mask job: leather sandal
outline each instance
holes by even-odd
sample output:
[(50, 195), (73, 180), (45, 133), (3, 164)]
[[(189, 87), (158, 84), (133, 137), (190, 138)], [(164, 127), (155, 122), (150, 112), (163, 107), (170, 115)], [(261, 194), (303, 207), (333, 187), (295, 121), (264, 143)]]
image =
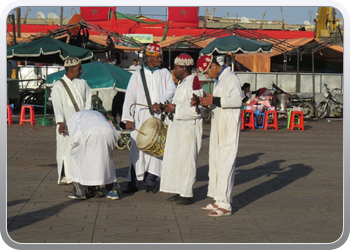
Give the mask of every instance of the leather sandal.
[(215, 204), (209, 204), (207, 205), (202, 207), (201, 209), (203, 210), (212, 211), (218, 209), (218, 206)]
[(213, 217), (217, 217), (228, 216), (232, 215), (232, 212), (228, 210), (222, 209), (223, 208), (219, 209), (220, 208), (213, 210), (208, 214), (208, 216)]

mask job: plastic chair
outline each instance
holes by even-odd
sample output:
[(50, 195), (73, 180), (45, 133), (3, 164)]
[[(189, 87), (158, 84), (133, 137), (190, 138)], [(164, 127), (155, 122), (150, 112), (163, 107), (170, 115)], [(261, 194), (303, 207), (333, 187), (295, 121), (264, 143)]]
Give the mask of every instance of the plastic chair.
[(7, 105), (7, 121), (8, 125), (11, 125), (12, 123), (12, 109), (10, 105)]
[[(32, 126), (33, 125), (35, 124), (35, 119), (34, 110), (33, 106), (27, 105), (23, 105), (21, 108), (20, 121), (19, 125), (23, 125), (25, 121), (26, 122), (30, 122)], [(30, 117), (31, 118), (27, 119), (25, 118), (26, 112), (27, 108), (28, 109), (30, 114), (29, 113)]]
[[(241, 129), (244, 129), (245, 127), (252, 128), (253, 130), (255, 129), (254, 120), (254, 114), (253, 110), (242, 110), (241, 115)], [(248, 122), (246, 122), (246, 119), (248, 119)]]
[[(272, 127), (276, 129), (277, 131), (278, 129), (278, 119), (277, 112), (273, 110), (267, 110), (265, 113), (264, 124), (263, 129), (266, 130), (267, 130), (268, 127)], [(271, 124), (268, 123), (269, 118), (269, 114), (273, 114), (273, 123)]]
[[(302, 111), (291, 111), (290, 118), (289, 126), (289, 130), (293, 131), (295, 129), (293, 128), (298, 128), (304, 131), (304, 119), (303, 117), (304, 115)], [(295, 123), (295, 117), (298, 116), (298, 123)]]
[[(260, 112), (257, 108), (254, 112), (255, 126), (255, 128), (263, 128), (264, 126), (264, 121), (265, 113), (260, 113)], [(259, 124), (259, 120), (261, 120), (261, 124)]]

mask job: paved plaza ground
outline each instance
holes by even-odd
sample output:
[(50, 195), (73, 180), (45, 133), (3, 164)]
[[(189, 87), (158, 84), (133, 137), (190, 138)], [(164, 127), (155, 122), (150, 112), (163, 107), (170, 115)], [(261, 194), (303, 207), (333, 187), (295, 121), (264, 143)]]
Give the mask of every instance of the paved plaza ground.
[[(173, 202), (165, 201), (171, 194), (159, 192), (155, 193), (146, 193), (142, 184), (138, 192), (130, 195), (121, 194), (121, 199), (113, 201), (104, 197), (85, 200), (71, 200), (67, 196), (72, 190), (72, 185), (57, 185), (55, 125), (19, 125), (19, 118), (17, 114), (12, 125), (7, 125), (7, 227), (9, 239), (4, 239), (11, 246), (21, 248), (13, 242), (22, 243), (276, 243), (321, 243), (321, 247), (336, 241), (343, 235), (343, 119), (307, 120), (305, 124), (305, 131), (286, 129), (287, 121), (283, 118), (279, 119), (279, 130), (269, 129), (243, 130), (241, 134), (236, 169), (232, 216), (214, 218), (207, 216), (207, 212), (199, 209), (213, 200), (206, 197), (208, 178), (208, 151), (210, 124), (204, 124), (203, 141), (198, 163), (197, 178), (194, 188), (194, 203), (187, 206), (178, 206)], [(129, 163), (129, 151), (115, 149), (114, 156), (118, 181), (123, 189), (127, 185), (126, 179)]]

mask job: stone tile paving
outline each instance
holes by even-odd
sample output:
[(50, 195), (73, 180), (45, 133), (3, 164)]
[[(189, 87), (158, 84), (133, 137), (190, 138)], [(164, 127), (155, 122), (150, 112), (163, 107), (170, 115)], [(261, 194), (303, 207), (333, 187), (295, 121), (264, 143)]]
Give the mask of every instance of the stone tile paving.
[[(194, 187), (194, 204), (187, 206), (178, 206), (173, 202), (165, 201), (171, 194), (158, 192), (154, 194), (146, 193), (142, 184), (139, 191), (131, 195), (122, 195), (120, 200), (112, 201), (104, 197), (81, 201), (71, 200), (66, 197), (72, 190), (72, 185), (57, 185), (57, 173), (55, 157), (55, 126), (24, 125), (20, 126), (16, 123), (7, 126), (7, 228), (10, 238), (14, 241), (22, 243), (172, 243), (329, 243), (335, 241), (341, 236), (343, 228), (343, 143), (343, 120), (321, 121), (307, 120), (305, 131), (290, 131), (286, 129), (286, 122), (281, 119), (278, 132), (272, 129), (265, 131), (261, 129), (242, 131), (237, 161), (233, 204), (234, 212), (232, 216), (220, 218), (207, 217), (207, 212), (199, 209), (213, 200), (206, 197), (208, 177), (208, 150), (210, 125), (205, 123), (202, 147), (197, 170), (197, 181)], [(123, 189), (126, 185), (126, 178), (129, 162), (128, 150), (116, 150), (114, 156), (118, 181)]]

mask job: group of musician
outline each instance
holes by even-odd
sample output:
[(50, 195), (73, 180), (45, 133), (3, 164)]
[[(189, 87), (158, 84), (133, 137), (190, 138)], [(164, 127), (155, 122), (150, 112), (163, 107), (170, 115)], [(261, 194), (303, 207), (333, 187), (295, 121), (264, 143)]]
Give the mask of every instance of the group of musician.
[[(236, 74), (226, 67), (221, 56), (203, 55), (197, 59), (196, 70), (208, 78), (215, 79), (213, 94), (204, 93), (197, 75), (193, 75), (194, 59), (184, 52), (175, 58), (174, 64), (173, 75), (166, 69), (161, 67), (162, 61), (162, 51), (159, 45), (151, 43), (146, 49), (146, 60), (143, 64), (141, 69), (136, 70), (131, 77), (126, 91), (121, 121), (125, 123), (125, 128), (130, 131), (130, 164), (127, 177), (128, 184), (122, 193), (133, 193), (139, 190), (141, 182), (144, 182), (146, 192), (154, 193), (158, 191), (156, 187), (160, 180), (159, 191), (171, 194), (166, 200), (174, 202), (178, 205), (189, 205), (193, 203), (193, 187), (195, 183), (198, 158), (202, 143), (203, 125), (202, 119), (203, 107), (209, 106), (212, 112), (209, 151), (209, 180), (207, 196), (213, 198), (213, 202), (200, 209), (209, 211), (208, 216), (215, 217), (232, 215), (232, 204), (235, 169), (240, 133), (240, 111), (242, 102), (240, 81)], [(74, 188), (70, 198), (77, 199), (87, 198), (81, 190), (90, 186), (106, 185), (108, 191), (107, 198), (114, 199), (119, 199), (120, 186), (116, 184), (116, 176), (111, 173), (115, 166), (111, 155), (86, 155), (80, 167), (78, 158), (79, 153), (83, 154), (85, 146), (95, 147), (104, 143), (107, 151), (113, 150), (113, 141), (106, 138), (98, 139), (94, 142), (82, 138), (82, 134), (87, 135), (101, 132), (84, 126), (75, 126), (79, 129), (72, 132), (78, 142), (71, 142), (71, 147), (77, 147), (74, 154), (70, 155), (71, 159), (58, 155), (59, 162), (64, 166), (59, 167), (59, 183), (63, 182), (62, 176), (66, 177), (66, 183), (72, 182)], [(167, 133), (163, 157), (157, 157), (145, 152), (137, 147), (137, 137), (141, 130), (143, 124), (152, 117), (158, 118), (167, 125)], [(78, 103), (81, 110), (91, 108), (83, 105), (89, 97), (89, 93), (85, 93), (82, 87), (74, 86), (74, 81), (79, 81), (78, 76), (72, 77), (68, 72), (68, 78)], [(93, 157), (94, 166), (99, 163), (102, 174), (89, 174), (86, 167), (89, 161), (89, 157)], [(84, 178), (76, 174), (70, 177), (71, 169), (67, 169), (67, 162), (69, 168), (80, 168), (84, 173)], [(61, 110), (56, 99), (54, 106), (56, 121), (60, 121), (60, 112), (56, 113), (56, 106)], [(68, 95), (59, 84), (62, 98), (70, 99)], [(57, 137), (65, 135), (58, 127)], [(114, 130), (113, 138), (119, 135), (120, 131)], [(172, 75), (179, 81), (175, 85)], [(66, 106), (73, 106), (70, 102), (66, 101)], [(68, 120), (62, 120), (62, 124), (67, 124)], [(94, 119), (98, 119), (97, 115), (92, 115)], [(66, 68), (67, 72), (71, 69)]]

